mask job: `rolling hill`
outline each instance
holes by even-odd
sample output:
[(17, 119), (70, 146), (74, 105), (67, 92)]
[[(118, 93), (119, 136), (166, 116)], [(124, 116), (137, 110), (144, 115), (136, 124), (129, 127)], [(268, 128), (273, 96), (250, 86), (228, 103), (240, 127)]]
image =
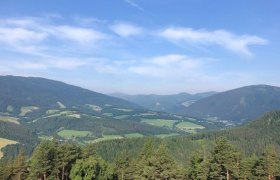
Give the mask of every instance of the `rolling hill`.
[[(92, 91), (75, 86), (69, 85), (62, 82), (42, 78), (28, 77), (6, 76), (0, 76), (0, 138), (4, 138), (8, 140), (19, 142), (18, 144), (8, 146), (1, 150), (5, 152), (10, 152), (11, 157), (25, 144), (26, 152), (31, 152), (32, 148), (39, 138), (44, 139), (50, 139), (55, 138), (64, 141), (73, 141), (85, 144), (91, 142), (97, 142), (109, 139), (115, 139), (136, 137), (149, 136), (159, 136), (163, 137), (180, 134), (193, 133), (209, 129), (217, 128), (218, 126), (193, 118), (182, 116), (173, 115), (165, 112), (155, 112), (144, 108), (131, 102)], [(33, 142), (26, 142), (22, 138), (27, 140), (31, 138)], [(18, 132), (13, 134), (14, 131)]]
[(149, 95), (129, 95), (121, 93), (115, 93), (110, 95), (120, 98), (121, 98), (139, 105), (150, 110), (155, 111), (163, 111), (167, 112), (172, 113), (176, 112), (176, 109), (179, 108), (187, 107), (189, 106), (198, 100), (212, 95), (216, 94), (216, 92), (207, 92), (203, 93), (199, 93), (195, 94), (183, 93), (171, 95), (157, 95), (153, 94)]
[[(178, 162), (185, 165), (189, 165), (191, 155), (192, 155), (201, 150), (207, 153), (211, 152), (216, 139), (220, 137), (223, 137), (227, 139), (241, 152), (242, 156), (259, 155), (263, 153), (265, 148), (269, 145), (275, 145), (277, 152), (280, 156), (280, 130), (279, 132), (280, 124), (280, 111), (273, 111), (263, 115), (263, 116), (248, 123), (234, 128), (229, 129), (212, 131), (189, 135), (175, 136), (163, 139), (148, 138), (130, 139), (125, 139), (114, 141), (101, 142), (91, 147), (96, 151), (106, 160), (114, 162), (118, 154), (123, 151), (127, 152), (132, 157), (139, 153), (141, 149), (147, 141), (152, 141), (155, 147), (159, 146), (159, 144), (164, 143), (168, 148), (170, 152)], [(103, 149), (107, 149), (106, 153)]]
[(186, 114), (214, 121), (219, 121), (223, 120), (230, 121), (236, 123), (242, 123), (256, 118), (267, 112), (280, 109), (280, 88), (272, 86), (264, 85), (253, 85), (251, 86), (247, 86), (216, 94), (199, 100), (194, 103), (188, 107), (182, 108), (177, 108), (177, 113), (186, 115)]
[(18, 115), (22, 116), (39, 113), (48, 109), (53, 108), (58, 108), (63, 109), (68, 108), (85, 109), (85, 107), (90, 105), (102, 108), (109, 107), (125, 108), (142, 109), (141, 107), (127, 101), (102, 94), (85, 89), (75, 86), (70, 85), (57, 81), (42, 78), (28, 77), (4, 76), (0, 76), (0, 112), (7, 112), (14, 115)]

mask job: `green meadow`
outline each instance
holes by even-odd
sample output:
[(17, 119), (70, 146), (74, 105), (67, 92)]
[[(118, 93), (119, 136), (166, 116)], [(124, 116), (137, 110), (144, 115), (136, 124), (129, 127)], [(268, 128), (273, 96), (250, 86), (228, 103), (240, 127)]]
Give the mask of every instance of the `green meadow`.
[(161, 119), (143, 119), (142, 118), (141, 123), (145, 123), (151, 125), (161, 127), (167, 127), (172, 129), (173, 128), (173, 124), (179, 121), (175, 120), (171, 120)]
[(68, 138), (79, 137), (83, 137), (91, 135), (90, 131), (82, 131), (72, 130), (68, 130), (64, 129), (66, 130), (59, 131), (57, 134), (62, 137), (65, 138), (70, 139)]

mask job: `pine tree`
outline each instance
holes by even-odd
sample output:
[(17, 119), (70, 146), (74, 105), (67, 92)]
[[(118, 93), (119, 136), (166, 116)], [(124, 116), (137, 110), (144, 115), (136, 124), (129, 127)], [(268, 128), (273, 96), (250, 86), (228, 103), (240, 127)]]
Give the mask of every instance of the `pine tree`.
[(152, 140), (147, 140), (144, 145), (144, 146), (140, 152), (140, 155), (139, 153), (138, 157), (134, 163), (131, 163), (131, 164), (128, 170), (129, 170), (129, 174), (133, 177), (128, 177), (129, 179), (133, 179), (141, 177), (144, 174), (146, 174), (146, 169), (144, 168), (148, 163), (148, 161), (147, 160), (152, 156), (154, 152), (154, 148)]
[(229, 141), (224, 138), (220, 138), (216, 140), (216, 144), (215, 145), (214, 150), (212, 153), (212, 159), (210, 163), (211, 165), (210, 164), (209, 178), (214, 179), (225, 179), (229, 180), (231, 178), (238, 178), (239, 174), (240, 164), (240, 153), (236, 150), (234, 148), (229, 142)]
[(209, 170), (209, 160), (208, 160), (205, 152), (203, 151), (199, 151), (193, 155), (191, 159), (189, 172), (188, 176), (190, 179), (203, 180), (207, 180), (207, 178)]
[(55, 163), (56, 176), (60, 179), (64, 180), (69, 175), (71, 168), (72, 164), (80, 157), (81, 153), (81, 152), (80, 148), (73, 144), (67, 143), (66, 143), (59, 145), (59, 147), (57, 148), (57, 152), (56, 156)]
[(33, 154), (31, 158), (30, 169), (29, 179), (34, 179), (38, 178), (42, 180), (46, 180), (50, 175), (54, 179), (53, 174), (57, 171), (53, 171), (55, 166), (55, 160), (57, 152), (56, 151), (57, 143), (54, 139), (53, 141), (42, 141), (35, 149)]
[(280, 168), (279, 164), (280, 162), (278, 156), (277, 158), (275, 147), (272, 145), (268, 145), (270, 146), (267, 146), (259, 160), (256, 164), (254, 169), (256, 176), (258, 176), (260, 178), (264, 178), (270, 180), (275, 179), (275, 176), (279, 176), (280, 174)]
[(253, 170), (255, 165), (258, 160), (258, 157), (255, 155), (253, 155), (251, 156), (241, 160), (240, 167), (240, 174), (239, 178), (243, 180), (247, 180), (256, 178), (255, 174), (254, 176), (254, 172)]
[(127, 174), (127, 176), (128, 176), (130, 172), (129, 165), (130, 165), (129, 163), (131, 159), (128, 155), (126, 150), (125, 150), (121, 152), (115, 164), (115, 172), (119, 180), (124, 180)]
[(74, 180), (93, 180), (91, 179), (100, 180), (104, 180), (111, 179), (113, 178), (112, 174), (113, 174), (110, 168), (106, 162), (101, 158), (97, 156), (90, 156), (89, 158), (85, 159), (81, 159), (77, 160), (75, 164), (73, 166), (70, 172), (70, 178)]
[(12, 162), (12, 170), (13, 168), (12, 172), (13, 172), (11, 179), (18, 180), (22, 180), (27, 178), (28, 171), (27, 160), (27, 156), (26, 158), (25, 154), (23, 150), (21, 150), (14, 160), (10, 161)]

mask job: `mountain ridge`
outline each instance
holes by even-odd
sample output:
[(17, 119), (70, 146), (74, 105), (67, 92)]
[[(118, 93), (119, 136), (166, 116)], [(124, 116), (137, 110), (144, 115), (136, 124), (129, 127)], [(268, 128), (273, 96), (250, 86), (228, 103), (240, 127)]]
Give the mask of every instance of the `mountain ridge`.
[(190, 114), (194, 116), (206, 118), (209, 117), (216, 117), (223, 120), (228, 120), (237, 122), (242, 123), (256, 118), (262, 114), (271, 111), (280, 109), (280, 87), (265, 85), (254, 85), (246, 86), (234, 89), (216, 94), (202, 99), (197, 101), (188, 107), (187, 108), (178, 110), (177, 112), (183, 114)]

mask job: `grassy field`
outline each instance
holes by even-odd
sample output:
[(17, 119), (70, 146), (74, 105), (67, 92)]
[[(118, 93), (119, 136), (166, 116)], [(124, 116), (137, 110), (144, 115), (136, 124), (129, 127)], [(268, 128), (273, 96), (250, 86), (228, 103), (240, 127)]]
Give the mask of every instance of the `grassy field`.
[(134, 109), (130, 109), (120, 108), (114, 108), (112, 109), (124, 112), (132, 112), (133, 110)]
[(66, 106), (60, 102), (58, 100), (57, 105), (60, 106), (58, 107), (62, 109), (66, 108)]
[(103, 113), (102, 115), (110, 117), (114, 116), (113, 115), (112, 113)]
[(21, 108), (21, 114), (20, 112), (19, 116), (24, 116), (28, 113), (30, 113), (34, 111), (35, 110), (40, 109), (38, 107), (34, 106), (24, 106), (22, 107)]
[(188, 122), (181, 122), (177, 124), (176, 127), (177, 128), (186, 132), (195, 133), (196, 131), (196, 129), (204, 129), (205, 127), (194, 123)]
[(113, 118), (120, 119), (124, 119), (130, 116), (128, 115), (119, 115), (121, 116), (116, 116)]
[(62, 111), (54, 114), (52, 114), (46, 117), (56, 117), (63, 116), (77, 118), (79, 119), (81, 116), (81, 115), (74, 111)]
[(11, 122), (12, 123), (19, 124), (18, 118), (7, 116), (1, 116), (0, 114), (0, 121)]
[(96, 139), (92, 141), (85, 141), (88, 143), (95, 143), (108, 140), (118, 139), (122, 139), (123, 137), (119, 135), (103, 135), (103, 137), (101, 138)]
[(147, 113), (142, 113), (136, 116), (153, 116), (157, 114), (153, 112), (149, 112)]
[(174, 136), (180, 135), (177, 133), (170, 133), (168, 134), (161, 134), (155, 135), (156, 137), (163, 138)]
[(78, 137), (82, 137), (89, 136), (91, 134), (90, 131), (82, 131), (72, 130), (68, 130), (64, 129), (66, 130), (59, 131), (57, 134), (62, 137), (65, 138), (70, 139), (68, 138)]
[(143, 119), (142, 118), (141, 123), (144, 123), (160, 127), (164, 127), (173, 128), (173, 125), (176, 121), (177, 123), (177, 120), (173, 120), (159, 119)]
[(12, 105), (8, 105), (7, 108), (8, 113), (9, 112), (13, 112), (14, 110), (13, 106)]
[(46, 114), (52, 114), (60, 112), (58, 111), (60, 110), (50, 109), (46, 111)]
[(53, 138), (54, 137), (50, 136), (40, 135), (42, 136), (38, 136), (38, 138), (45, 140), (52, 140)]
[(90, 104), (85, 104), (94, 111), (99, 112), (103, 111), (101, 110), (103, 109), (99, 106)]
[(139, 133), (131, 133), (129, 134), (128, 134), (123, 135), (127, 138), (136, 138), (143, 137), (145, 136)]
[(3, 156), (3, 154), (1, 150), (2, 148), (10, 144), (15, 144), (19, 142), (17, 142), (12, 140), (1, 138), (0, 139), (0, 160)]

